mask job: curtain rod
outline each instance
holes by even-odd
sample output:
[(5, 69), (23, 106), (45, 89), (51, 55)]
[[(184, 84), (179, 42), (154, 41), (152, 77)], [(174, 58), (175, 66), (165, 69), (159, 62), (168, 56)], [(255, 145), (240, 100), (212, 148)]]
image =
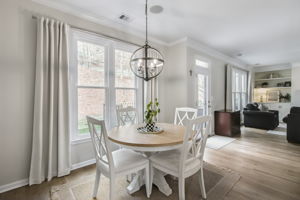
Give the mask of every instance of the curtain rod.
[[(69, 25), (71, 28), (86, 32), (89, 32), (103, 37), (111, 39), (117, 41), (122, 42), (133, 45), (140, 47), (142, 46), (142, 45), (132, 42), (125, 40), (115, 37), (99, 32), (86, 29), (76, 26), (69, 24)], [(39, 16), (34, 15), (33, 14), (32, 19), (39, 19), (37, 18), (41, 16)], [(45, 16), (48, 18), (50, 18), (52, 19), (59, 20), (51, 17), (49, 17)]]

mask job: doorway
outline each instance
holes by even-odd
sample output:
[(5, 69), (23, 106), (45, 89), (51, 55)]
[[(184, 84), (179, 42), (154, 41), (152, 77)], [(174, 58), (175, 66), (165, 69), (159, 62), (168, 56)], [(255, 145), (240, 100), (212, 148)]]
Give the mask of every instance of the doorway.
[(211, 74), (210, 63), (204, 59), (200, 59), (196, 58), (195, 61), (195, 71), (194, 69), (195, 75), (195, 83), (196, 93), (195, 97), (196, 107), (198, 110), (198, 116), (212, 115), (211, 114)]

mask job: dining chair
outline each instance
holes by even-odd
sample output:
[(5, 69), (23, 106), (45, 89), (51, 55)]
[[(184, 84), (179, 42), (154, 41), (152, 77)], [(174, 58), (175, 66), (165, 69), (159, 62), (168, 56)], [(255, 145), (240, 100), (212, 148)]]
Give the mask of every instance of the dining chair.
[[(117, 116), (118, 126), (120, 126), (136, 124), (139, 122), (138, 116), (138, 112), (137, 109), (131, 106), (125, 107), (125, 109), (122, 105), (118, 105), (116, 111), (117, 112)], [(131, 175), (127, 175), (127, 181), (130, 182), (132, 181), (135, 174), (129, 174)]]
[(175, 111), (175, 115), (174, 124), (179, 125), (185, 125), (186, 121), (189, 120), (193, 119), (197, 117), (197, 109), (188, 107), (179, 107), (181, 108), (176, 108)]
[(116, 177), (120, 176), (124, 176), (132, 173), (136, 173), (140, 171), (140, 170), (144, 170), (145, 177), (146, 193), (148, 198), (150, 197), (149, 172), (149, 160), (143, 156), (143, 155), (128, 149), (123, 148), (112, 152), (110, 146), (110, 142), (109, 142), (105, 124), (104, 120), (99, 120), (94, 118), (90, 116), (86, 116), (87, 120), (89, 129), (91, 136), (94, 151), (96, 158), (96, 176), (93, 193), (93, 198), (96, 198), (99, 185), (100, 179), (101, 174), (105, 176), (110, 179), (110, 200), (113, 200), (116, 193), (114, 190), (116, 181)]
[(150, 157), (150, 192), (152, 188), (153, 176), (153, 172), (154, 168), (163, 172), (169, 174), (178, 178), (179, 200), (185, 200), (185, 178), (189, 177), (198, 172), (199, 177), (200, 187), (201, 193), (203, 198), (206, 198), (206, 194), (204, 182), (203, 171), (203, 159), (206, 142), (207, 138), (209, 134), (210, 130), (211, 116), (203, 116), (187, 121), (187, 126), (184, 137), (183, 144), (178, 152), (178, 150), (167, 151), (156, 154)]
[(138, 113), (137, 109), (133, 107), (128, 107), (124, 108), (120, 106), (118, 106), (116, 112), (117, 112), (117, 116), (118, 126), (123, 126), (129, 124), (135, 124), (139, 122)]

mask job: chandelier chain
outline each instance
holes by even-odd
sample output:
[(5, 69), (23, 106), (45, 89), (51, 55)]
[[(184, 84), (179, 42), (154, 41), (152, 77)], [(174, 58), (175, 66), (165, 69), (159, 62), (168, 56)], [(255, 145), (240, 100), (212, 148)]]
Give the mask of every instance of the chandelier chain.
[(145, 8), (146, 22), (146, 42), (144, 43), (148, 44), (148, 0), (146, 0)]

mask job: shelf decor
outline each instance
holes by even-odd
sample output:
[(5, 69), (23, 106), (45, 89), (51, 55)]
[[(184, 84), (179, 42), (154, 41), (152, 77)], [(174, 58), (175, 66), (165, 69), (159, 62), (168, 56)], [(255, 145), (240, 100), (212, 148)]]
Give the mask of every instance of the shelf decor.
[(284, 86), (287, 87), (291, 87), (291, 81), (286, 81), (285, 83), (284, 81)]
[(285, 95), (284, 96), (281, 92), (279, 95), (279, 101), (282, 102), (290, 102), (291, 100), (291, 95), (288, 93)]
[(286, 100), (288, 99), (281, 97), (280, 99), (280, 93), (284, 96), (288, 94), (290, 95), (291, 93), (291, 69), (289, 68), (285, 68), (283, 69), (267, 71), (259, 70), (261, 71), (256, 72), (254, 77), (255, 83), (253, 93), (253, 101), (254, 101), (273, 104), (282, 103), (290, 103), (290, 100)]
[(267, 102), (279, 102), (280, 91), (278, 90), (270, 90), (272, 91), (267, 91)]

